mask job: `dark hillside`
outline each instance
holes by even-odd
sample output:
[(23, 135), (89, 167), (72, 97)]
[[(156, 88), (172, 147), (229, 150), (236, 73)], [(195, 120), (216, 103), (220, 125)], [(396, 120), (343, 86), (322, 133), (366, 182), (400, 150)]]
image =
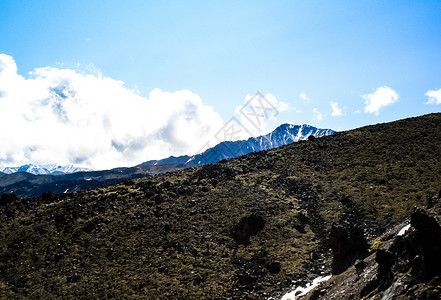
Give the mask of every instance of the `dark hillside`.
[(0, 208), (0, 298), (152, 298), (265, 298), (287, 290), (292, 286), (331, 271), (331, 254), (328, 243), (331, 229), (355, 227), (354, 232), (363, 232), (369, 243), (388, 228), (401, 222), (413, 212), (415, 206), (422, 207), (441, 190), (441, 114), (432, 114), (390, 123), (371, 126), (292, 144), (268, 151), (263, 151), (205, 166), (133, 180), (95, 190), (58, 195), (47, 194), (35, 199), (11, 199), (3, 196)]
[(18, 196), (22, 198), (38, 197), (44, 193), (49, 192), (56, 194), (67, 192), (73, 192), (102, 187), (110, 184), (114, 184), (125, 180), (139, 178), (154, 175), (159, 173), (177, 170), (185, 168), (187, 166), (172, 164), (164, 164), (157, 166), (139, 166), (127, 168), (117, 168), (109, 170), (80, 172), (68, 174), (54, 175), (35, 175), (25, 172), (16, 172), (16, 173), (0, 175), (0, 194), (8, 194), (13, 192)]

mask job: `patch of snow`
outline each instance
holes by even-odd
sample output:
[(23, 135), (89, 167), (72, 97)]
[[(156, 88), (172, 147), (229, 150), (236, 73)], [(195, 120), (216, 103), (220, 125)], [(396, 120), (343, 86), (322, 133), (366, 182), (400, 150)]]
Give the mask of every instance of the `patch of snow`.
[(316, 287), (322, 282), (329, 280), (331, 278), (331, 274), (327, 276), (320, 276), (316, 278), (310, 283), (306, 284), (306, 287), (297, 287), (292, 291), (284, 295), (281, 299), (282, 300), (294, 300), (298, 299), (299, 296), (303, 296)]
[(411, 225), (409, 224), (405, 226), (398, 232), (397, 236), (401, 236), (405, 234), (410, 227)]
[(66, 193), (67, 193), (69, 189), (68, 188), (63, 192)]

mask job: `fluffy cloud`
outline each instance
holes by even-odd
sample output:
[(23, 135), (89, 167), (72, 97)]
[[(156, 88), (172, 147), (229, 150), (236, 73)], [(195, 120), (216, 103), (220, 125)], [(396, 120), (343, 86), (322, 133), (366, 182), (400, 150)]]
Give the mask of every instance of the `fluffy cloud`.
[(362, 95), (361, 96), (365, 101), (366, 106), (365, 107), (365, 113), (373, 113), (378, 116), (380, 110), (384, 107), (392, 104), (398, 101), (399, 95), (392, 89), (386, 86), (377, 88), (375, 92), (370, 94)]
[(313, 108), (313, 113), (316, 119), (320, 121), (323, 119), (323, 116), (321, 112), (319, 112), (317, 108)]
[(299, 96), (301, 99), (307, 102), (310, 102), (310, 98), (307, 97), (306, 93), (302, 91)]
[(441, 89), (437, 90), (431, 90), (427, 91), (425, 95), (428, 97), (426, 104), (441, 104)]
[(345, 115), (337, 102), (330, 102), (330, 103), (332, 110), (332, 114), (330, 115), (335, 116), (343, 116)]
[(210, 106), (204, 105), (200, 97), (188, 90), (184, 90), (171, 93), (155, 89), (146, 98), (125, 87), (124, 83), (98, 74), (81, 74), (73, 70), (48, 67), (35, 69), (30, 78), (25, 78), (17, 74), (17, 66), (11, 56), (0, 54), (0, 110), (2, 114), (0, 121), (0, 167), (15, 165), (31, 162), (41, 164), (57, 163), (62, 164), (71, 164), (97, 169), (134, 165), (150, 159), (161, 158), (171, 155), (178, 155), (194, 153), (199, 149), (203, 141), (214, 134), (223, 124), (221, 117)]

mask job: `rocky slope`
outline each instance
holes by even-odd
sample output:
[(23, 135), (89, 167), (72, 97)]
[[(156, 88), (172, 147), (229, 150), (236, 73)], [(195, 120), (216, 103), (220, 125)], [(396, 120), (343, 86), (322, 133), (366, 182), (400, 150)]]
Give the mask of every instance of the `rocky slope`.
[[(217, 163), (125, 182), (94, 190), (57, 195), (46, 194), (35, 199), (18, 199), (4, 195), (0, 204), (0, 298), (124, 298), (128, 299), (217, 298), (263, 299), (280, 296), (295, 286), (304, 284), (321, 275), (336, 273), (328, 282), (351, 269), (353, 264), (363, 270), (363, 260), (378, 249), (378, 237), (408, 219), (417, 207), (429, 206), (441, 188), (441, 113), (372, 126), (292, 144), (275, 149), (253, 153)], [(404, 267), (386, 276), (388, 285), (372, 285), (365, 295), (375, 297), (394, 284)], [(422, 275), (428, 281), (414, 282), (430, 293), (436, 293), (437, 282)], [(350, 245), (358, 253), (348, 259), (342, 254), (338, 245)], [(379, 270), (370, 281), (381, 278)], [(439, 221), (439, 210), (432, 215)], [(397, 257), (402, 254), (387, 250)]]
[(430, 209), (416, 209), (411, 215), (409, 225), (407, 220), (401, 224), (390, 229), (373, 242), (368, 255), (360, 256), (356, 262), (342, 273), (334, 276), (311, 291), (304, 297), (298, 297), (305, 300), (326, 299), (385, 299), (432, 299), (436, 300), (441, 298), (441, 229), (440, 225), (441, 199), (440, 195), (431, 199)]

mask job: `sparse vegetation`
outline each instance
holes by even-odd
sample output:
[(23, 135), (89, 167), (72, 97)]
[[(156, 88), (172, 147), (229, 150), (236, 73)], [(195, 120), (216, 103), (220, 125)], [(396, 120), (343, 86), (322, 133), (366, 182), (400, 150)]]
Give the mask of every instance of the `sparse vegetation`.
[(295, 283), (302, 283), (320, 274), (330, 272), (331, 255), (327, 241), (333, 224), (352, 225), (362, 230), (370, 243), (389, 227), (403, 221), (417, 207), (425, 206), (441, 190), (441, 113), (372, 126), (301, 142), (209, 165), (133, 180), (93, 190), (68, 194), (47, 194), (38, 198), (3, 201), (0, 210), (0, 298), (164, 298), (263, 298), (285, 291)]

